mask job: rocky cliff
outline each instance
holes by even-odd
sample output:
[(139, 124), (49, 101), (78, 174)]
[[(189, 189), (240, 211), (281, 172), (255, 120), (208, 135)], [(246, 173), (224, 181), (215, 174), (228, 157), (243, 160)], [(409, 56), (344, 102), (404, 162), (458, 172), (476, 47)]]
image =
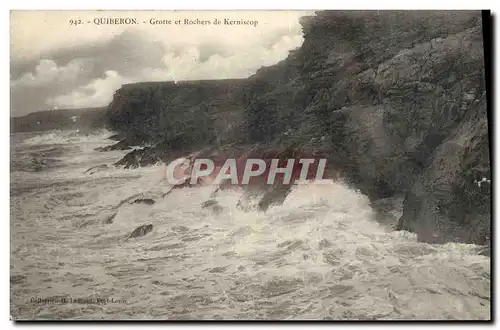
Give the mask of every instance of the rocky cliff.
[(143, 165), (176, 151), (194, 149), (208, 145), (224, 146), (228, 144), (249, 145), (258, 143), (278, 148), (292, 144), (303, 150), (321, 152), (329, 156), (330, 163), (354, 185), (374, 200), (397, 195), (405, 196), (404, 210), (398, 228), (416, 232), (421, 240), (429, 242), (471, 242), (488, 245), (490, 214), (490, 170), (481, 12), (373, 11), (325, 11), (301, 19), (305, 41), (300, 48), (291, 52), (288, 58), (273, 66), (263, 68), (248, 79), (232, 80), (154, 83), (127, 85), (117, 91), (108, 111), (108, 121), (111, 127), (125, 136), (130, 142), (154, 144), (152, 148), (138, 152), (119, 163), (127, 166), (137, 160), (138, 153), (145, 153)]

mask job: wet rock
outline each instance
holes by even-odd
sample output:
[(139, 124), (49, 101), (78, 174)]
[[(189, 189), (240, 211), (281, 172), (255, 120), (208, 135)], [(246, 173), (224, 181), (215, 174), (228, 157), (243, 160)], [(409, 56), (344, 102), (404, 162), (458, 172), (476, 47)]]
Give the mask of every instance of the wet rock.
[(124, 139), (123, 135), (119, 134), (113, 134), (115, 135), (110, 135), (112, 136), (108, 137), (109, 140), (120, 141)]
[(130, 234), (128, 238), (133, 238), (140, 237), (144, 236), (153, 230), (153, 225), (151, 224), (147, 225), (143, 225), (137, 228)]
[(115, 218), (117, 214), (117, 212), (114, 213), (110, 215), (105, 217), (105, 219), (101, 222), (104, 224), (111, 224), (113, 223)]
[(486, 247), (488, 248), (484, 248), (481, 252), (480, 250), (479, 255), (490, 257), (491, 257), (491, 247)]
[(98, 151), (105, 152), (109, 151), (122, 150), (126, 150), (131, 149), (131, 145), (129, 140), (127, 139), (123, 139), (117, 143), (109, 146), (96, 148), (95, 150)]
[(90, 168), (83, 173), (91, 175), (95, 173), (103, 170), (108, 169), (108, 165), (106, 164), (102, 164)]
[(270, 206), (283, 204), (286, 198), (291, 191), (291, 185), (276, 185), (271, 188), (267, 191), (264, 194), (258, 203), (259, 210), (266, 211)]
[(258, 209), (258, 207), (256, 199), (259, 198), (257, 194), (252, 192), (249, 192), (248, 190), (243, 193), (243, 194), (238, 201), (236, 207), (241, 210), (247, 212)]
[(122, 166), (127, 169), (132, 168), (130, 169), (141, 167), (153, 165), (161, 161), (163, 156), (163, 152), (158, 149), (151, 147), (145, 147), (143, 148), (136, 149), (128, 153), (120, 160), (113, 165), (118, 166)]
[(480, 252), (480, 255), (484, 256), (491, 257), (491, 249), (486, 249), (488, 250), (482, 250), (484, 251)]
[(131, 203), (136, 204), (143, 204), (152, 205), (156, 203), (156, 201), (150, 198), (140, 198), (135, 200)]
[(104, 224), (109, 224), (113, 223), (114, 220), (117, 215), (119, 210), (122, 205), (129, 203), (142, 203), (150, 205), (154, 204), (155, 202), (156, 201), (151, 198), (136, 198), (144, 195), (142, 194), (144, 193), (139, 193), (128, 197), (123, 200), (115, 206), (113, 207), (111, 211), (112, 213), (106, 216), (102, 222)]
[(285, 200), (288, 195), (291, 191), (291, 185), (267, 185), (263, 184), (265, 185), (258, 186), (247, 187), (244, 193), (237, 203), (237, 208), (238, 208), (247, 212), (252, 210), (265, 211), (270, 207), (274, 205), (281, 205)]
[(489, 245), (490, 237), (491, 205), (491, 185), (487, 184), (479, 186), (473, 181), (483, 177), (490, 178), (488, 127), (485, 112), (485, 104), (481, 106), (471, 107), (451, 137), (437, 148), (433, 159), (427, 168), (419, 176), (407, 194), (404, 202), (403, 213), (398, 224), (398, 229), (408, 230), (417, 234), (419, 241), (431, 243), (460, 242), (481, 245)]
[(225, 266), (223, 267), (215, 267), (209, 270), (209, 273), (221, 273), (227, 270), (229, 266)]
[(76, 228), (85, 228), (91, 225), (96, 223), (96, 221), (92, 219), (90, 220), (81, 220), (76, 222), (75, 225)]
[(203, 208), (208, 208), (212, 211), (217, 214), (221, 213), (223, 210), (223, 209), (217, 201), (213, 200), (208, 200), (201, 204), (202, 209)]
[(206, 208), (214, 205), (216, 205), (219, 203), (215, 200), (206, 200), (208, 201), (203, 202), (201, 206), (202, 208)]
[(292, 250), (302, 245), (304, 241), (300, 240), (288, 240), (284, 242), (278, 244), (277, 247), (280, 248), (286, 247), (287, 250)]
[(188, 178), (182, 182), (175, 185), (170, 192), (176, 189), (189, 188), (194, 187), (195, 185), (191, 183), (191, 179), (189, 178)]

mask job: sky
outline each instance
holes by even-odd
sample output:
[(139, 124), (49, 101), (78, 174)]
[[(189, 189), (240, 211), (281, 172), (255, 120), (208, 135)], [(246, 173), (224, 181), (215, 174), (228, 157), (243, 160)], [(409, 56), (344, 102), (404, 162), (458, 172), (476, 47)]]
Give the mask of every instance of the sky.
[[(299, 11), (221, 11), (12, 11), (10, 36), (11, 72), (11, 116), (18, 116), (41, 110), (105, 106), (111, 101), (114, 93), (123, 84), (144, 81), (171, 81), (205, 79), (246, 78), (261, 67), (274, 64), (287, 57), (289, 51), (300, 46), (303, 40), (299, 17), (314, 13)], [(134, 18), (139, 24), (133, 25), (97, 25), (93, 23), (96, 18)], [(214, 18), (224, 23), (224, 19), (258, 22), (254, 25), (213, 25)], [(190, 20), (209, 20), (211, 25), (183, 24), (186, 18)], [(171, 24), (149, 24), (151, 20), (171, 20)], [(71, 25), (70, 20), (84, 22), (79, 25)], [(175, 25), (175, 20), (181, 20), (181, 25)]]

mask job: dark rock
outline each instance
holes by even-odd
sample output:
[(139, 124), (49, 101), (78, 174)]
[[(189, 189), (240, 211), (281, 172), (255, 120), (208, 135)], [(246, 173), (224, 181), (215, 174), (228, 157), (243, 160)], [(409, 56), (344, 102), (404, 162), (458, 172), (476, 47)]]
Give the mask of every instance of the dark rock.
[(470, 108), (457, 129), (436, 149), (434, 157), (428, 168), (424, 170), (415, 182), (408, 193), (404, 203), (403, 214), (399, 221), (398, 228), (418, 233), (419, 240), (432, 243), (457, 242), (474, 243), (480, 245), (488, 244), (490, 235), (491, 208), (491, 184), (486, 181), (482, 184), (476, 183), (484, 178), (490, 179), (488, 127), (485, 112), (485, 104)]
[(258, 209), (256, 204), (255, 206), (255, 202), (256, 194), (251, 192), (249, 194), (248, 190), (244, 192), (244, 193), (240, 198), (237, 203), (236, 207), (241, 210), (247, 212)]
[(94, 220), (83, 220), (85, 219), (78, 221), (75, 223), (75, 227), (81, 229), (81, 228), (85, 228), (96, 223), (96, 221)]
[(214, 205), (216, 205), (219, 203), (215, 200), (206, 200), (208, 201), (203, 202), (201, 206), (202, 208), (206, 208)]
[(151, 198), (137, 198), (143, 196), (143, 193), (138, 193), (124, 199), (117, 204), (116, 206), (112, 207), (111, 211), (112, 213), (105, 218), (102, 222), (104, 223), (102, 224), (109, 224), (113, 223), (114, 220), (117, 215), (119, 210), (122, 205), (129, 203), (133, 204), (136, 203), (143, 203), (149, 205), (155, 204), (155, 200)]
[(215, 267), (209, 270), (209, 273), (221, 273), (225, 272), (228, 268), (230, 266), (222, 266), (224, 267), (220, 266), (222, 267)]
[(177, 184), (174, 186), (168, 191), (163, 194), (162, 197), (163, 198), (169, 195), (175, 190), (185, 188), (189, 188), (195, 186), (190, 183), (191, 180), (189, 178), (184, 181), (184, 182)]
[(272, 205), (281, 205), (291, 191), (291, 185), (278, 184), (274, 185), (268, 185), (264, 183), (263, 185), (251, 186), (244, 186), (245, 191), (237, 203), (237, 208), (238, 208), (247, 212), (252, 210), (265, 211)]
[(109, 140), (120, 141), (124, 139), (124, 136), (120, 134), (113, 134), (115, 135), (110, 135), (112, 136), (108, 137)]
[(102, 164), (90, 168), (83, 173), (91, 175), (102, 170), (104, 170), (108, 168), (108, 165), (106, 164)]
[[(479, 187), (476, 181), (490, 178), (489, 150), (487, 133), (483, 43), (480, 12), (415, 12), (319, 11), (315, 16), (302, 18), (304, 41), (301, 47), (291, 52), (287, 59), (269, 67), (261, 68), (250, 78), (236, 80), (142, 83), (125, 85), (116, 92), (108, 111), (108, 123), (110, 128), (132, 140), (150, 143), (155, 146), (132, 151), (114, 165), (130, 168), (151, 165), (178, 151), (190, 152), (211, 145), (219, 147), (229, 145), (251, 146), (257, 144), (278, 147), (293, 143), (328, 156), (328, 162), (349, 185), (375, 200), (403, 195), (405, 200), (398, 228), (418, 233), (419, 240), (430, 242), (460, 241), (482, 244), (489, 240), (490, 203), (490, 188), (486, 183)], [(244, 209), (265, 210), (284, 201), (290, 190), (285, 187), (261, 187), (252, 192), (247, 190), (237, 206)], [(251, 205), (252, 197), (257, 197), (256, 205)]]
[(131, 149), (131, 145), (130, 140), (126, 139), (123, 139), (117, 143), (109, 146), (96, 148), (97, 151), (105, 152), (109, 151), (122, 150), (127, 150)]
[(158, 151), (158, 149), (151, 147), (142, 148), (136, 149), (128, 153), (120, 160), (113, 165), (118, 166), (124, 166), (125, 169), (132, 168), (136, 168), (140, 167), (153, 165), (161, 161), (162, 161), (162, 152)]
[(217, 204), (211, 207), (211, 209), (215, 214), (219, 214), (223, 212), (223, 207)]
[(114, 213), (108, 216), (103, 220), (103, 224), (111, 224), (113, 223), (116, 216), (118, 212), (114, 212)]
[(491, 257), (491, 247), (489, 247), (485, 249), (480, 252), (479, 255), (490, 257)]
[(143, 225), (137, 228), (130, 234), (129, 238), (133, 238), (140, 237), (144, 236), (153, 230), (153, 225), (151, 224), (147, 225)]
[(222, 212), (223, 210), (222, 206), (217, 202), (219, 201), (214, 200), (210, 199), (212, 200), (208, 200), (202, 203), (201, 207), (204, 208), (210, 208), (214, 213), (218, 214)]
[(189, 188), (195, 186), (195, 185), (191, 183), (191, 178), (187, 178), (186, 180), (182, 182), (175, 185), (172, 189), (176, 189)]
[(291, 185), (277, 185), (272, 187), (267, 191), (266, 191), (258, 203), (259, 210), (266, 211), (270, 206), (275, 205), (282, 205), (288, 195), (291, 191)]

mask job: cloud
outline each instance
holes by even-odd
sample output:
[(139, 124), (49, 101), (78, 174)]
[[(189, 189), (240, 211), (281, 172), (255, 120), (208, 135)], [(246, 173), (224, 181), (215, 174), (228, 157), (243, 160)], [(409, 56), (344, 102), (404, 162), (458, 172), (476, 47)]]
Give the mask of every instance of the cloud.
[[(29, 18), (40, 24), (28, 34), (29, 26), (24, 25), (24, 30), (15, 29), (17, 19), (13, 18), (11, 54), (11, 112), (15, 115), (54, 107), (65, 108), (105, 106), (110, 102), (114, 93), (122, 84), (135, 82), (152, 81), (241, 78), (248, 77), (261, 67), (274, 64), (285, 58), (291, 50), (300, 46), (303, 40), (298, 18), (305, 12), (188, 12), (195, 18), (210, 19), (214, 16), (259, 20), (258, 27), (238, 26), (204, 26), (155, 26), (131, 28), (120, 26), (83, 26), (73, 30), (71, 39), (66, 31), (63, 38), (57, 27), (56, 21), (67, 16), (64, 12), (50, 14), (52, 25), (46, 26), (47, 14), (42, 21), (36, 12), (30, 12)], [(186, 17), (186, 12), (154, 12), (158, 16), (170, 13), (174, 17)], [(133, 12), (133, 16), (149, 18), (152, 12)], [(41, 31), (45, 32), (43, 40), (35, 38)]]
[(289, 50), (299, 46), (302, 40), (301, 36), (284, 36), (269, 48), (257, 45), (251, 45), (232, 54), (228, 52), (206, 51), (206, 45), (186, 45), (184, 49), (178, 49), (165, 55), (162, 59), (162, 63), (155, 67), (144, 67), (140, 70), (136, 69), (132, 72), (121, 74), (116, 71), (107, 71), (104, 78), (99, 78), (79, 87), (70, 93), (50, 98), (47, 103), (51, 106), (65, 107), (84, 107), (103, 106), (110, 102), (115, 91), (123, 84), (145, 81), (158, 81), (211, 79), (244, 78), (252, 74), (262, 66), (271, 65), (286, 57)]
[(283, 36), (273, 45), (268, 48), (258, 44), (240, 48), (232, 53), (224, 53), (214, 52), (204, 58), (202, 56), (204, 49), (196, 46), (188, 47), (179, 55), (172, 53), (167, 54), (163, 59), (165, 69), (161, 69), (157, 68), (150, 71), (144, 71), (144, 76), (158, 81), (165, 80), (184, 80), (207, 79), (244, 78), (252, 74), (261, 67), (274, 64), (283, 59), (287, 56), (289, 51), (299, 46), (302, 42), (302, 36), (297, 35), (293, 36)]
[(74, 59), (63, 65), (58, 65), (55, 61), (47, 59), (41, 59), (23, 72), (14, 79), (11, 80), (11, 114), (16, 115), (38, 110), (44, 110), (48, 108), (47, 101), (48, 97), (61, 93), (67, 93), (78, 87), (82, 81), (88, 79), (88, 75), (92, 68), (92, 62), (85, 59)]
[(35, 86), (50, 83), (63, 82), (65, 83), (69, 81), (74, 80), (83, 69), (83, 61), (77, 59), (70, 62), (65, 66), (59, 67), (54, 61), (45, 59), (40, 61), (39, 63), (35, 68), (34, 73), (30, 72), (25, 74), (16, 80), (12, 81), (12, 87), (25, 86)]
[(103, 78), (99, 78), (92, 81), (86, 85), (80, 87), (70, 93), (48, 98), (46, 103), (50, 106), (60, 108), (75, 107), (79, 108), (84, 107), (97, 107), (105, 105), (111, 102), (113, 94), (123, 84), (133, 82), (125, 77), (120, 76), (116, 71), (106, 71)]

